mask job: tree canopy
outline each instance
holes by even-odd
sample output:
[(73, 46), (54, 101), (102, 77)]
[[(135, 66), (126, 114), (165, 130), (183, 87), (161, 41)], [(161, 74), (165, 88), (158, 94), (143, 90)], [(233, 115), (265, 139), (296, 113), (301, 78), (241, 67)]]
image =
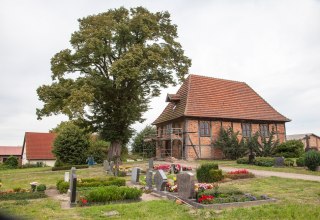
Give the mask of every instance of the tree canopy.
[[(155, 127), (149, 125), (135, 135), (133, 139), (132, 148), (132, 152), (141, 154), (145, 153), (147, 157), (152, 157), (156, 155), (156, 146), (155, 142), (145, 142), (144, 139), (149, 136), (156, 135), (157, 132)], [(145, 152), (142, 151), (145, 149)]]
[(81, 121), (85, 127), (89, 126), (95, 132), (99, 132), (102, 138), (111, 142), (111, 155), (117, 155), (121, 153), (117, 151), (122, 144), (127, 143), (132, 134), (131, 125), (137, 121), (143, 122), (142, 114), (148, 110), (148, 104), (151, 98), (159, 95), (161, 88), (175, 85), (183, 80), (191, 64), (191, 60), (185, 56), (181, 45), (177, 40), (177, 26), (171, 23), (170, 15), (167, 11), (153, 13), (142, 7), (127, 9), (122, 7), (117, 9), (112, 9), (100, 14), (94, 15), (79, 19), (79, 29), (72, 34), (70, 42), (72, 47), (61, 51), (54, 55), (51, 60), (52, 84), (40, 86), (37, 90), (39, 99), (44, 102), (44, 106), (37, 110), (38, 119), (55, 114), (65, 114), (72, 120)]

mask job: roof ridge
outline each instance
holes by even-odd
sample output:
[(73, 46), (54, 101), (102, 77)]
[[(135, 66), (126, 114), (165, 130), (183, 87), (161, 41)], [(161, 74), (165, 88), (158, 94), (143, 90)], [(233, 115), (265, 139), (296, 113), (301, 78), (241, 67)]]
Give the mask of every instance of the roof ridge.
[(249, 88), (258, 96), (268, 105), (276, 112), (280, 115), (285, 118), (289, 121), (293, 121), (292, 120), (286, 117), (279, 112), (274, 108), (273, 107), (273, 106), (268, 103), (270, 102), (268, 102), (254, 90), (251, 86), (244, 82), (245, 85)]
[(226, 79), (217, 77), (207, 76), (195, 74), (190, 74), (190, 75), (202, 78), (216, 79), (217, 80), (226, 81), (240, 83), (244, 83), (246, 82), (235, 80)]

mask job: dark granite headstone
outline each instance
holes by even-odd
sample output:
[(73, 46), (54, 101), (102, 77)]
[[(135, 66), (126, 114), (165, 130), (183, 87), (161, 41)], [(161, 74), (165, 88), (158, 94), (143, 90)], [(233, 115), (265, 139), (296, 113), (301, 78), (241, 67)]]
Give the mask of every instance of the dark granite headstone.
[(141, 169), (137, 167), (134, 167), (132, 170), (131, 178), (131, 182), (134, 183), (139, 183), (140, 173)]
[(76, 174), (76, 168), (74, 167), (72, 167), (69, 174), (70, 175), (69, 180), (69, 192), (71, 192), (73, 182), (72, 181), (72, 176)]
[(70, 204), (72, 205), (76, 203), (76, 196), (77, 180), (77, 176), (78, 175), (74, 174), (73, 173), (71, 181), (72, 183), (71, 191), (70, 196)]
[(275, 159), (274, 166), (279, 167), (281, 167), (285, 165), (284, 162), (284, 158), (282, 157), (275, 157)]
[(154, 165), (154, 161), (153, 158), (150, 158), (149, 161), (149, 169), (153, 169)]
[(183, 172), (185, 173), (178, 174), (177, 177), (178, 195), (180, 197), (186, 199), (193, 197), (194, 193), (195, 181), (195, 175), (190, 172)]
[(157, 190), (160, 191), (164, 191), (165, 189), (165, 187), (167, 182), (167, 178), (163, 170), (157, 170), (155, 175), (154, 176), (154, 182)]
[(146, 174), (146, 185), (148, 189), (152, 189), (153, 187), (152, 188), (153, 183), (152, 178), (153, 180), (152, 176), (153, 178), (153, 171), (152, 170), (148, 170)]

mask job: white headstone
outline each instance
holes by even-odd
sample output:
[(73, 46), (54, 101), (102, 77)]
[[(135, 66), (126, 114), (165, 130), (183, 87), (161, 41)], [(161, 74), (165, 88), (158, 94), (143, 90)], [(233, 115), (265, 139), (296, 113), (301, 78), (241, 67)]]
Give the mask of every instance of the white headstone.
[(64, 179), (65, 182), (69, 182), (69, 176), (70, 178), (69, 172), (65, 172)]

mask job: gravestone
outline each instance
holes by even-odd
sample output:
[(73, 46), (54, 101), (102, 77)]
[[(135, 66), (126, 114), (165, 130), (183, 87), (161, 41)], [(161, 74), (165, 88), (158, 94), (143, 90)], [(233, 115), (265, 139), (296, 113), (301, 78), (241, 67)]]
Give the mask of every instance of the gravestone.
[(164, 191), (167, 181), (167, 178), (163, 170), (157, 170), (155, 175), (154, 176), (154, 182), (157, 190), (160, 191)]
[(175, 164), (171, 164), (170, 171), (171, 169), (171, 174), (174, 174), (175, 172)]
[(76, 205), (76, 195), (77, 181), (77, 177), (75, 173), (74, 175), (73, 173), (72, 178), (70, 182), (72, 182), (72, 186), (70, 190), (71, 190), (70, 197), (70, 206), (72, 206)]
[(69, 188), (68, 193), (71, 193), (72, 184), (73, 184), (72, 180), (72, 176), (76, 174), (76, 168), (74, 167), (72, 167), (69, 174), (70, 175), (69, 178)]
[(69, 177), (70, 179), (69, 172), (65, 172), (64, 179), (65, 182), (69, 182), (70, 181)]
[(108, 172), (110, 168), (108, 167), (110, 167), (109, 162), (108, 160), (104, 160), (103, 163), (103, 168), (105, 172)]
[(149, 169), (153, 170), (154, 165), (154, 161), (153, 158), (150, 158), (149, 161)]
[(274, 166), (279, 167), (285, 166), (284, 165), (284, 158), (282, 157), (275, 157), (275, 162)]
[(114, 161), (110, 161), (109, 166), (109, 170), (110, 174), (114, 174)]
[(132, 170), (131, 178), (131, 182), (134, 183), (139, 183), (140, 172), (140, 168), (136, 167), (135, 166)]
[(185, 173), (178, 174), (177, 177), (178, 195), (180, 197), (184, 199), (187, 199), (193, 197), (194, 193), (195, 181), (195, 177), (193, 173), (189, 172), (183, 172)]
[(152, 188), (153, 183), (152, 179), (153, 175), (153, 171), (152, 170), (148, 170), (146, 174), (146, 185), (148, 189), (152, 189), (153, 187)]

